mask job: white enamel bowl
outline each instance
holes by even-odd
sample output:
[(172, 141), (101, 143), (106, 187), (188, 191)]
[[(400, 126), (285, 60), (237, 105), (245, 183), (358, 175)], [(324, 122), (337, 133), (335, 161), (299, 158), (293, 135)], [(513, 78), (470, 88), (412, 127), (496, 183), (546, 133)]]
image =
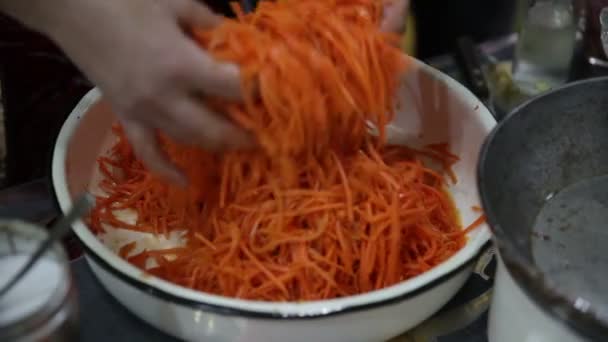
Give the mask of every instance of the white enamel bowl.
[[(490, 233), (485, 225), (469, 234), (467, 245), (450, 259), (426, 273), (386, 289), (340, 299), (301, 303), (271, 303), (240, 300), (213, 295), (187, 289), (148, 275), (120, 258), (116, 253), (121, 244), (138, 239), (140, 246), (157, 247), (168, 242), (115, 229), (102, 238), (95, 237), (82, 221), (72, 227), (86, 249), (86, 260), (100, 282), (116, 299), (137, 316), (166, 333), (185, 340), (271, 342), (297, 341), (308, 342), (353, 342), (384, 341), (414, 327), (440, 309), (462, 286), (471, 273), (474, 261), (489, 241)], [(395, 143), (418, 145), (430, 143), (449, 142), (452, 151), (462, 159), (453, 168), (460, 181), (450, 189), (465, 225), (473, 221), (477, 215), (470, 208), (479, 204), (476, 177), (478, 153), (484, 139), (496, 123), (488, 110), (463, 86), (431, 67), (412, 59), (409, 70), (402, 78), (397, 117), (389, 128), (389, 137)], [(73, 199), (83, 191), (93, 189), (97, 181), (96, 158), (107, 151), (108, 142), (112, 140), (110, 128), (115, 119), (98, 90), (94, 89), (83, 98), (66, 120), (55, 146), (52, 167), (52, 180), (59, 205), (64, 212), (71, 207)]]

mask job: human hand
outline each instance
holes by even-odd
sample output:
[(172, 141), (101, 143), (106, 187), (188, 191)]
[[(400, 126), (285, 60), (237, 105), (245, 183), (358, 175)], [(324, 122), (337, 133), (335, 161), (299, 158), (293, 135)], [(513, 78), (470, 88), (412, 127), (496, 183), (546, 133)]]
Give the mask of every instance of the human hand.
[[(185, 177), (167, 158), (160, 148), (156, 135), (158, 129), (177, 142), (199, 146), (212, 150), (243, 147), (250, 143), (248, 135), (205, 106), (201, 99), (208, 94), (236, 100), (240, 99), (240, 78), (237, 66), (217, 62), (188, 37), (183, 28), (194, 25), (203, 28), (211, 27), (219, 23), (221, 19), (206, 7), (192, 0), (53, 0), (28, 0), (28, 9), (23, 8), (25, 22), (49, 35), (100, 89), (117, 114), (137, 155), (149, 169), (171, 181), (185, 184)], [(42, 14), (32, 13), (37, 6)], [(12, 0), (16, 4), (22, 0)]]
[(383, 19), (381, 23), (381, 29), (387, 32), (391, 32), (401, 34), (405, 31), (406, 25), (406, 20), (409, 9), (410, 1), (408, 0), (387, 0), (384, 10)]

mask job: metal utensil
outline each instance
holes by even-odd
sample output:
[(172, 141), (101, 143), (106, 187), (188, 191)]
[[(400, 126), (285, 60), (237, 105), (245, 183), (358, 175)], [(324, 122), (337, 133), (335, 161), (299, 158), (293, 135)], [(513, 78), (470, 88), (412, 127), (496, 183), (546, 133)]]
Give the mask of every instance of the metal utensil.
[(90, 209), (94, 202), (93, 198), (90, 194), (86, 194), (80, 198), (72, 208), (70, 212), (56, 224), (51, 229), (48, 238), (42, 242), (24, 266), (15, 274), (11, 280), (4, 285), (0, 291), (0, 297), (6, 294), (23, 277), (48, 249), (56, 241), (63, 237), (70, 229), (73, 222), (83, 216)]
[(608, 68), (608, 61), (603, 60), (595, 57), (590, 57), (589, 56), (588, 61), (590, 65), (604, 68)]
[[(503, 329), (494, 336), (505, 336), (505, 341), (525, 341), (523, 334), (536, 330), (534, 338), (550, 341), (573, 341), (552, 336), (565, 336), (565, 330), (579, 334), (582, 340), (604, 341), (608, 333), (608, 300), (605, 290), (608, 286), (608, 257), (605, 251), (608, 241), (605, 227), (608, 220), (608, 118), (608, 78), (602, 77), (575, 82), (541, 95), (520, 106), (498, 125), (486, 142), (481, 152), (478, 173), (480, 195), (488, 221), (493, 230), (503, 263), (516, 284), (508, 287), (522, 291), (522, 302), (532, 300), (527, 306), (541, 308), (545, 315), (513, 317), (508, 327), (497, 323), (495, 327)], [(494, 312), (507, 315), (513, 312), (532, 312), (523, 307), (508, 307), (515, 301), (507, 299), (501, 302), (509, 310), (501, 310), (499, 305), (491, 305)], [(508, 298), (499, 292), (499, 282), (495, 290), (495, 298)], [(540, 325), (538, 317), (545, 318), (546, 326)], [(502, 322), (497, 313), (494, 321)]]
[(44, 226), (49, 226), (51, 222), (58, 218), (61, 214), (59, 210), (53, 202), (52, 196), (49, 192), (47, 181), (45, 178), (40, 178), (33, 181), (4, 189), (0, 190), (0, 217), (9, 217), (12, 219), (20, 219), (28, 222), (32, 222)]

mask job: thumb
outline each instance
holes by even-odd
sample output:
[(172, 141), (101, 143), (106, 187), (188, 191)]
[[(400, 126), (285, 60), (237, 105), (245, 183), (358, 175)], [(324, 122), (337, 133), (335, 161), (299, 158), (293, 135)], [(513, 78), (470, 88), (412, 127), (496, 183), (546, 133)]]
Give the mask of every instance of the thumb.
[(214, 27), (222, 23), (223, 17), (213, 12), (209, 7), (194, 0), (169, 0), (176, 13), (181, 24), (188, 27), (197, 27), (202, 29), (206, 29)]
[(393, 0), (388, 3), (385, 6), (383, 15), (383, 19), (381, 23), (381, 29), (386, 32), (389, 32), (401, 34), (405, 31), (405, 26), (410, 0)]

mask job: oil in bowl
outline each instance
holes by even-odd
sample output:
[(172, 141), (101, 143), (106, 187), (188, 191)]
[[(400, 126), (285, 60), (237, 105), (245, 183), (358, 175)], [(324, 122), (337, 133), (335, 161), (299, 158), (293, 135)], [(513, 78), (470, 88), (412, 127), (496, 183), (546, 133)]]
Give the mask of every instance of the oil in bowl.
[(536, 220), (531, 241), (532, 254), (538, 267), (550, 281), (576, 300), (575, 305), (584, 310), (593, 303), (594, 313), (608, 320), (608, 298), (605, 294), (605, 290), (608, 286), (608, 254), (606, 250), (608, 243), (608, 175), (604, 175), (577, 182), (550, 196), (540, 211)]

